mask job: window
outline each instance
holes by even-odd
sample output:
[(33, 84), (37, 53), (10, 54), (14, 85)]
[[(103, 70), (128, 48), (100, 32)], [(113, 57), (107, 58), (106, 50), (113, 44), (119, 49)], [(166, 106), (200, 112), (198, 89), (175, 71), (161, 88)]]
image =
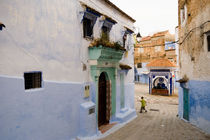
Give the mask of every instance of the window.
[(40, 88), (43, 86), (41, 85), (42, 79), (42, 73), (40, 72), (26, 72), (28, 73), (24, 73), (25, 87), (26, 91), (28, 89), (38, 88)]
[(123, 46), (125, 49), (125, 46), (127, 38), (127, 34), (126, 32), (123, 36)]
[(187, 16), (187, 8), (185, 3), (182, 9), (181, 7), (180, 13), (180, 17), (181, 23), (183, 26), (186, 22)]
[(102, 28), (102, 35), (105, 40), (109, 40), (109, 35), (110, 29), (108, 27), (104, 26)]
[(129, 29), (126, 27), (125, 26), (126, 29), (124, 34), (123, 35), (123, 45), (124, 49), (127, 45), (127, 48), (125, 49), (130, 50), (131, 46), (129, 45), (133, 44), (132, 41), (133, 43), (132, 37), (133, 31)]
[(83, 36), (86, 37), (92, 37), (93, 33), (93, 26), (91, 25), (92, 23), (90, 22), (93, 22), (89, 19), (85, 18), (83, 20)]
[(115, 22), (110, 19), (107, 18), (106, 21), (105, 19), (102, 27), (102, 35), (104, 39), (109, 40), (109, 34), (114, 23), (115, 25)]
[(210, 52), (210, 31), (209, 34), (207, 36), (207, 42), (208, 52)]
[(87, 8), (87, 10), (84, 14), (83, 19), (83, 34), (84, 38), (93, 38), (93, 28), (98, 16), (100, 15), (95, 11), (91, 11), (91, 9)]
[(210, 53), (210, 31), (206, 31), (208, 32), (205, 32), (204, 37), (204, 48), (206, 52)]
[(138, 63), (137, 66), (137, 68), (142, 68), (142, 63)]

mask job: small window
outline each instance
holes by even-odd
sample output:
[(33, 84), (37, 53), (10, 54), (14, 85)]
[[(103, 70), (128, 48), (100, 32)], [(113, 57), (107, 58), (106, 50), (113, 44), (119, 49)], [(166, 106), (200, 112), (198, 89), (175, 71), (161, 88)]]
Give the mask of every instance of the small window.
[(24, 73), (25, 87), (26, 91), (28, 89), (41, 88), (42, 87), (41, 82), (42, 84), (42, 73), (40, 72), (27, 72), (29, 73)]
[(187, 8), (185, 3), (184, 5), (180, 10), (180, 17), (181, 23), (183, 26), (186, 22), (187, 16)]
[(137, 68), (142, 68), (142, 63), (138, 63), (137, 66)]
[(84, 14), (83, 19), (83, 37), (86, 38), (93, 38), (93, 28), (98, 16), (98, 14), (96, 12), (92, 11), (91, 10), (87, 8), (87, 10)]
[(127, 38), (127, 33), (125, 32), (123, 36), (123, 46), (125, 49), (125, 46)]
[(111, 30), (112, 27), (115, 23), (110, 20), (111, 19), (108, 19), (104, 20), (104, 22), (102, 28), (102, 35), (105, 40), (109, 40), (109, 34)]
[(207, 37), (207, 42), (208, 52), (210, 52), (210, 34), (208, 34)]
[(83, 36), (86, 37), (90, 37), (91, 38), (93, 34), (93, 28), (92, 21), (91, 20), (87, 18), (83, 18)]
[(106, 26), (102, 26), (102, 33), (103, 39), (108, 40), (109, 40), (109, 35), (110, 29), (107, 27)]

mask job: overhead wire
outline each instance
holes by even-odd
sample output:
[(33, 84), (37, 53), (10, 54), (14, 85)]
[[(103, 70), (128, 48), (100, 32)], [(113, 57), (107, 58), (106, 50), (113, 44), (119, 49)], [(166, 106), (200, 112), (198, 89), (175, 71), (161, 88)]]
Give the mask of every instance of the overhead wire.
[[(185, 36), (181, 42), (180, 41), (179, 43), (180, 39), (176, 41), (168, 42), (169, 43), (157, 44), (160, 46), (172, 44), (176, 44), (175, 43), (179, 45), (183, 44), (184, 42), (190, 34), (192, 32), (196, 29), (198, 28), (202, 28), (206, 23), (210, 22), (210, 20), (207, 21), (203, 23), (199, 26), (192, 28)], [(139, 48), (145, 48), (154, 47), (158, 45), (152, 45), (148, 46), (138, 47)]]

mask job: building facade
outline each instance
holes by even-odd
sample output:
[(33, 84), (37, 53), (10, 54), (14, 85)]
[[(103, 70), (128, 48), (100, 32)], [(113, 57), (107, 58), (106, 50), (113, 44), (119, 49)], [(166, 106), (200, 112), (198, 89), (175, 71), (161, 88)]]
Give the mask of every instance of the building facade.
[[(143, 37), (139, 43), (137, 42), (136, 42), (134, 58), (135, 68), (137, 69), (135, 75), (135, 81), (140, 83), (149, 84), (149, 80), (148, 76), (149, 72), (146, 66), (147, 64), (156, 59), (164, 58), (168, 59), (172, 62), (176, 64), (177, 60), (177, 57), (175, 45), (175, 39), (174, 35), (170, 34), (169, 31), (161, 31), (163, 32), (158, 32), (154, 34), (151, 36)], [(172, 74), (175, 75), (175, 73)]]
[(179, 58), (180, 73), (179, 78), (180, 76), (179, 101), (179, 117), (186, 120), (200, 128), (206, 132), (210, 133), (210, 76), (210, 17), (210, 1), (206, 0), (201, 1), (191, 0), (178, 0), (179, 4), (178, 8), (179, 14), (179, 34), (180, 60)]
[(0, 21), (7, 27), (0, 31), (0, 122), (1, 126), (0, 133), (1, 139), (19, 139), (23, 140), (36, 139), (43, 140), (72, 139), (76, 138), (89, 137), (100, 134), (100, 126), (113, 122), (122, 123), (126, 122), (136, 116), (134, 105), (134, 64), (133, 55), (134, 49), (133, 45), (134, 43), (132, 34), (134, 29), (133, 24), (136, 21), (108, 0), (53, 0), (38, 1), (30, 0), (26, 1), (20, 0), (10, 1), (4, 0), (0, 2)]

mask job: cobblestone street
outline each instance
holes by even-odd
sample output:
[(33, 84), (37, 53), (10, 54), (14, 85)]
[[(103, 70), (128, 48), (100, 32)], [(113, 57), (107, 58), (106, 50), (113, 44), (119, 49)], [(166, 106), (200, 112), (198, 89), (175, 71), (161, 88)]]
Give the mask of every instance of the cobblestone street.
[[(135, 105), (137, 112), (137, 118), (132, 121), (120, 129), (115, 132), (104, 138), (104, 140), (142, 140), (140, 139), (149, 140), (205, 140), (210, 139), (210, 136), (205, 134), (202, 132), (197, 128), (192, 125), (181, 120), (177, 117), (178, 107), (178, 98), (177, 91), (174, 91), (177, 93), (172, 96), (163, 96), (149, 95), (148, 92), (148, 86), (146, 85), (136, 85), (135, 88)], [(138, 100), (142, 96), (144, 96), (147, 102), (147, 104), (146, 109), (149, 111), (146, 113), (139, 113), (140, 104)]]

